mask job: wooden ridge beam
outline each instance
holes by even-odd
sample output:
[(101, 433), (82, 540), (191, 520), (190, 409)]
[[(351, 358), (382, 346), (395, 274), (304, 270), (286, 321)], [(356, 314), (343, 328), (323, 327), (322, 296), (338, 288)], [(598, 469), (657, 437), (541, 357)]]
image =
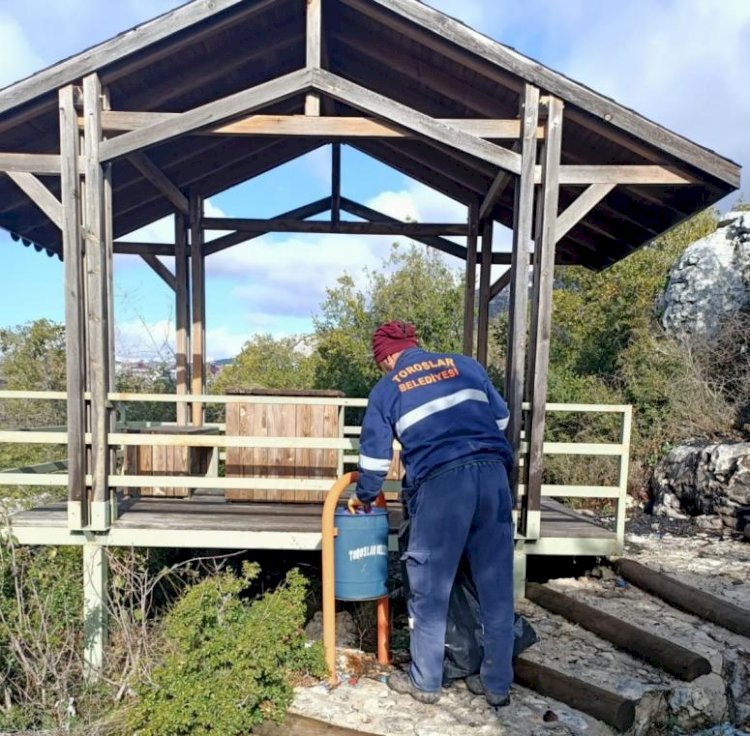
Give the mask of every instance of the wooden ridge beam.
[(357, 235), (414, 235), (427, 236), (444, 235), (463, 236), (468, 234), (468, 226), (464, 223), (420, 223), (395, 221), (347, 222), (334, 223), (327, 221), (316, 221), (293, 219), (268, 219), (222, 218), (211, 217), (202, 219), (202, 227), (207, 230), (232, 230), (248, 232), (334, 233)]
[(177, 288), (176, 276), (154, 255), (150, 253), (146, 254), (141, 253), (141, 257), (162, 280), (175, 292)]
[(128, 156), (128, 161), (167, 199), (177, 208), (178, 212), (185, 214), (189, 214), (189, 200), (180, 190), (153, 162), (147, 155), (140, 151), (136, 151)]
[(38, 178), (32, 174), (27, 172), (19, 172), (9, 171), (5, 173), (39, 208), (49, 219), (53, 223), (62, 231), (63, 226), (63, 211), (62, 204)]
[[(341, 197), (341, 208), (350, 214), (367, 220), (370, 222), (393, 223), (406, 224), (385, 214), (347, 198)], [(419, 242), (451, 255), (464, 259), (466, 258), (466, 249), (460, 245), (444, 238), (437, 236), (431, 236), (413, 235), (412, 237)], [(470, 226), (467, 226), (467, 232), (470, 232)]]
[(518, 154), (472, 135), (455, 126), (442, 123), (409, 107), (336, 75), (320, 69), (312, 71), (312, 83), (315, 89), (340, 101), (374, 115), (385, 118), (405, 127), (434, 142), (445, 145), (517, 174), (520, 170), (520, 158)]
[(182, 113), (176, 118), (159, 122), (142, 129), (132, 131), (103, 142), (102, 147), (102, 160), (107, 161), (117, 158), (210, 125), (214, 125), (233, 116), (250, 112), (286, 98), (309, 88), (313, 75), (309, 70), (301, 69), (248, 89), (233, 94)]
[[(293, 136), (305, 136), (327, 138), (413, 138), (420, 137), (416, 133), (384, 120), (360, 116), (328, 116), (320, 117), (301, 115), (255, 114), (228, 123), (194, 131), (193, 135), (208, 136), (242, 136), (246, 135)], [(474, 118), (436, 118), (437, 122), (448, 126), (459, 127), (467, 133), (486, 140), (514, 140), (520, 136), (520, 121), (512, 119)], [(182, 113), (112, 111), (103, 113), (103, 128), (109, 132), (123, 133), (143, 129), (153, 124), (176, 120)]]

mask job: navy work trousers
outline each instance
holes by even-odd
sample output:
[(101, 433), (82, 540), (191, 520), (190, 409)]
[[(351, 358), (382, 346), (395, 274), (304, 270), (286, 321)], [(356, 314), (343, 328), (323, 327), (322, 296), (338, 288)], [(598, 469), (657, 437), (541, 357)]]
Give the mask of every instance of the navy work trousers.
[(508, 691), (513, 678), (512, 662), (514, 609), (513, 604), (513, 536), (511, 510), (511, 497), (506, 469), (500, 460), (482, 458), (452, 463), (437, 471), (422, 482), (418, 490), (406, 499), (410, 520), (408, 548), (404, 556), (410, 591), (408, 605), (411, 640), (411, 678), (420, 690), (435, 692), (441, 689), (447, 615), (451, 590), (462, 555), (466, 553), (477, 589), (484, 635), (484, 656), (480, 673), (485, 689), (493, 694), (503, 694)]

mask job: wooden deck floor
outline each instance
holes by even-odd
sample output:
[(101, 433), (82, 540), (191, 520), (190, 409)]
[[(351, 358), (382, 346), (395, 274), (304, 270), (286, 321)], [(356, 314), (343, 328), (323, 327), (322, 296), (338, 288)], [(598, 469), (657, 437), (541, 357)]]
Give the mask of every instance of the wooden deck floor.
[[(117, 519), (107, 534), (77, 533), (68, 531), (66, 503), (54, 503), (15, 514), (11, 518), (11, 531), (19, 542), (29, 544), (81, 544), (91, 541), (117, 546), (235, 548), (315, 549), (320, 547), (321, 506), (317, 504), (247, 503), (228, 503), (220, 492), (202, 491), (187, 499), (146, 497), (120, 500)], [(544, 499), (542, 514), (541, 539), (528, 545), (529, 554), (613, 554), (616, 540), (613, 532), (553, 500)], [(391, 533), (395, 534), (401, 521), (401, 508), (395, 504), (390, 507), (389, 517)]]

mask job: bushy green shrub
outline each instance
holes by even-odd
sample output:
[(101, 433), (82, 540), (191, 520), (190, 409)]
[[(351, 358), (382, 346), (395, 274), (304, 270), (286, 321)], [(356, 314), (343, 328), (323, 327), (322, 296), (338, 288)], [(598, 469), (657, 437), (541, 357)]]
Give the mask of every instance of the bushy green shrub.
[(293, 680), (303, 674), (322, 676), (325, 670), (320, 646), (307, 647), (302, 631), (305, 609), (306, 580), (297, 570), (290, 571), (282, 585), (255, 600), (246, 599), (246, 592), (259, 573), (258, 565), (245, 563), (240, 577), (228, 571), (211, 577), (191, 588), (165, 617), (162, 628), (161, 661), (152, 672), (150, 681), (139, 688), (136, 701), (126, 715), (127, 732), (144, 736), (171, 736), (215, 734), (230, 736), (248, 733), (250, 728), (266, 719), (280, 720), (291, 700)]
[(5, 693), (5, 708), (0, 708), (0, 729), (54, 726), (61, 726), (66, 720), (66, 709), (71, 698), (77, 695), (81, 680), (82, 621), (81, 549), (69, 547), (17, 547), (10, 543), (0, 546), (0, 691)]

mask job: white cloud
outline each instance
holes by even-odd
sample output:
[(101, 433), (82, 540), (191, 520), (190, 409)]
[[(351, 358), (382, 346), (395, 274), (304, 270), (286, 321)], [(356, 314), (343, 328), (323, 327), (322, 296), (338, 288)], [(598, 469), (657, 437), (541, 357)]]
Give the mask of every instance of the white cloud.
[(0, 17), (0, 47), (3, 51), (0, 55), (0, 88), (13, 83), (35, 72), (44, 65), (42, 58), (33, 48), (22, 27), (15, 19), (3, 13)]
[(750, 4), (745, 0), (724, 0), (721, 4), (707, 0), (634, 0), (604, 3), (593, 0), (527, 0), (523, 3), (495, 3), (484, 0), (486, 14), (484, 32), (601, 93), (611, 97), (660, 124), (745, 165), (750, 167), (750, 139), (747, 135), (747, 122), (750, 118), (750, 86), (746, 78), (750, 64)]
[[(264, 236), (212, 256), (207, 262), (208, 279), (224, 279), (230, 283), (231, 295), (242, 303), (261, 331), (299, 331), (289, 329), (290, 320), (304, 331), (309, 329), (309, 320), (318, 310), (325, 297), (326, 289), (335, 286), (337, 279), (345, 273), (353, 277), (358, 286), (364, 286), (367, 270), (377, 268), (387, 255), (394, 238), (390, 236), (292, 235), (282, 239), (277, 236)], [(382, 192), (368, 201), (367, 205), (392, 217), (422, 221), (466, 222), (466, 208), (417, 183), (400, 190)], [(461, 266), (457, 260), (449, 259), (450, 266)]]
[[(134, 320), (118, 323), (115, 338), (116, 345), (115, 349), (118, 360), (162, 360), (170, 364), (174, 360), (175, 340), (175, 325), (173, 320), (165, 319), (152, 322)], [(248, 337), (256, 332), (271, 332), (275, 334), (282, 334), (266, 328), (260, 324), (250, 325), (248, 331), (236, 332), (225, 326), (209, 327), (206, 333), (206, 353), (208, 361), (235, 356), (240, 352)]]

